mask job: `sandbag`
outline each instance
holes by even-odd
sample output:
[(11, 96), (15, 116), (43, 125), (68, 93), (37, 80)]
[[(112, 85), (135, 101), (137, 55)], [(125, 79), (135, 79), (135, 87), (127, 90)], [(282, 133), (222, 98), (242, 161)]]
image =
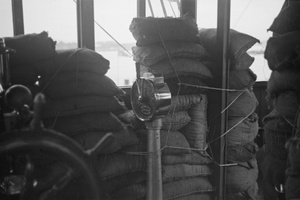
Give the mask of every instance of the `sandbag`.
[(300, 12), (299, 14), (300, 7), (300, 3), (296, 1), (291, 1), (287, 3), (291, 4), (290, 5), (280, 11), (280, 12), (273, 21), (268, 31), (271, 31), (275, 33), (282, 34), (289, 32), (300, 30)]
[(257, 144), (253, 141), (248, 143), (239, 145), (229, 146), (227, 148), (227, 162), (229, 163), (233, 163), (246, 162), (256, 157), (256, 153), (258, 152), (259, 148)]
[(195, 76), (191, 76), (187, 75), (187, 76), (180, 75), (179, 78), (179, 80), (177, 77), (171, 78), (166, 78), (165, 81), (166, 82), (168, 86), (172, 96), (183, 95), (188, 95), (205, 94), (207, 91), (208, 84), (203, 81), (199, 78)]
[(99, 75), (103, 75), (107, 73), (108, 69), (109, 69), (110, 61), (105, 58), (100, 54), (96, 51), (85, 48), (78, 48), (72, 49), (56, 50), (56, 55), (49, 59), (39, 62), (35, 63), (32, 67), (42, 76), (51, 76), (58, 73), (62, 73), (66, 72), (71, 73), (85, 72), (94, 73)]
[[(229, 56), (232, 62), (235, 63), (238, 58), (239, 60), (241, 56), (245, 56), (245, 53), (255, 44), (261, 42), (257, 39), (247, 34), (240, 32), (237, 31), (233, 29), (230, 29), (229, 50)], [(199, 30), (200, 45), (201, 43), (215, 59), (217, 56), (217, 29), (215, 28), (203, 28)], [(231, 65), (230, 68), (232, 70), (240, 70), (245, 67), (236, 65)]]
[(212, 197), (213, 195), (208, 192), (203, 192), (205, 193), (197, 193), (181, 197), (175, 199), (178, 200), (210, 200), (214, 198)]
[(171, 155), (173, 154), (166, 155), (162, 155), (161, 160), (162, 164), (165, 165), (187, 164), (194, 165), (199, 165), (208, 164), (212, 162), (212, 160), (210, 156), (204, 151), (199, 152), (197, 151), (191, 151), (191, 153), (181, 154), (177, 154)]
[(207, 116), (207, 105), (208, 103), (207, 98), (208, 97), (203, 95), (203, 101), (200, 103), (192, 105), (190, 109), (189, 107), (188, 113), (191, 118), (191, 120), (187, 126), (183, 127), (181, 131), (189, 143), (192, 148), (200, 149), (201, 150), (205, 150), (207, 147), (206, 138), (208, 131)]
[(164, 109), (169, 110), (169, 112), (178, 111), (185, 111), (189, 109), (191, 105), (199, 103), (204, 100), (202, 99), (205, 98), (203, 94), (188, 94), (186, 95), (175, 95), (171, 97), (171, 104)]
[(92, 95), (86, 95), (82, 96), (74, 96), (66, 98), (53, 100), (46, 97), (46, 102), (43, 106), (43, 118), (49, 118), (59, 116), (68, 116), (75, 115), (92, 112), (112, 112), (120, 110), (123, 110), (123, 105), (116, 97), (112, 96), (111, 97)]
[(138, 184), (133, 184), (125, 186), (121, 188), (116, 189), (115, 191), (111, 192), (110, 197), (111, 195), (111, 199), (118, 200), (138, 200), (145, 199), (147, 191), (146, 185), (142, 183)]
[(245, 119), (241, 117), (233, 118), (228, 120), (228, 131), (226, 135), (226, 141), (228, 146), (232, 146), (246, 144), (250, 142), (255, 141), (254, 140), (258, 134), (258, 117), (256, 113), (252, 113), (249, 117)]
[[(105, 148), (100, 150), (100, 152), (94, 152), (97, 154), (105, 154), (114, 153), (123, 148), (124, 147), (136, 144), (139, 142), (135, 132), (128, 127), (124, 127), (124, 128), (118, 131), (112, 131), (112, 138), (113, 136), (112, 142), (109, 143)], [(102, 131), (88, 131), (77, 135), (71, 138), (73, 139), (81, 145), (84, 150), (87, 150), (93, 148), (102, 138), (108, 132)]]
[(193, 194), (207, 192), (213, 192), (214, 188), (208, 179), (209, 178), (198, 176), (200, 177), (196, 177), (174, 181), (166, 183), (163, 184), (163, 198), (166, 200), (176, 199), (182, 197), (187, 196)]
[(55, 55), (56, 53), (55, 49), (56, 43), (51, 37), (49, 37), (47, 31), (42, 31), (44, 32), (38, 33), (24, 34), (12, 37), (5, 37), (4, 39), (7, 47), (8, 47), (17, 51), (14, 53), (10, 54), (10, 65), (12, 66), (19, 65), (26, 66), (23, 70), (24, 73), (30, 70), (33, 70), (31, 65), (25, 65), (30, 64), (43, 60), (48, 59)]
[(52, 77), (41, 77), (40, 86), (42, 90), (46, 97), (53, 99), (59, 99), (66, 98), (74, 96), (87, 95), (112, 96), (121, 96), (126, 93), (114, 83), (112, 79), (111, 79), (105, 75), (98, 75), (93, 73), (85, 72), (81, 73), (61, 73)]
[(130, 155), (123, 152), (119, 152), (119, 153), (110, 154), (106, 154), (100, 155), (97, 157), (96, 166), (97, 171), (103, 180), (107, 180), (125, 174), (132, 172), (141, 171), (146, 171), (147, 164), (146, 163), (147, 157), (144, 155)]
[(257, 78), (257, 76), (251, 69), (248, 69), (244, 70), (234, 70), (230, 71), (229, 76), (229, 89), (241, 89), (254, 87), (253, 86)]
[(288, 69), (290, 70), (285, 69), (285, 70), (276, 71), (272, 71), (269, 79), (267, 83), (267, 91), (270, 96), (276, 96), (283, 92), (287, 90), (292, 90), (298, 93), (300, 92), (300, 70), (298, 70), (292, 69), (294, 70)]
[(277, 158), (277, 157), (270, 154), (270, 151), (265, 150), (264, 146), (263, 148), (261, 148), (257, 154), (257, 158), (259, 170), (262, 177), (262, 190), (264, 198), (268, 200), (272, 200), (277, 198), (278, 197), (278, 193), (275, 188), (276, 187), (278, 188), (280, 184), (284, 185), (285, 181), (285, 172), (287, 164), (286, 158), (282, 160)]
[(133, 19), (129, 27), (129, 29), (136, 41), (136, 46), (141, 46), (164, 42), (169, 41), (177, 41), (194, 42), (198, 43), (198, 28), (195, 19), (190, 15), (186, 15), (176, 18), (169, 17), (159, 18), (151, 17), (147, 17), (133, 18)]
[(229, 193), (234, 193), (243, 192), (247, 190), (253, 186), (256, 182), (258, 177), (258, 167), (256, 158), (255, 158), (251, 160), (250, 161), (241, 163), (236, 163), (239, 165), (225, 167), (226, 173), (226, 191)]
[(190, 178), (200, 176), (208, 176), (212, 174), (212, 169), (207, 165), (197, 165), (181, 164), (178, 164), (174, 165), (162, 165), (162, 182), (165, 183), (174, 181), (182, 179)]
[(236, 193), (232, 193), (226, 194), (225, 200), (260, 200), (261, 198), (258, 194), (259, 187), (257, 182), (255, 182), (248, 190), (241, 192)]
[(245, 53), (247, 52), (243, 53), (237, 58), (232, 61), (232, 63), (230, 63), (230, 69), (233, 70), (245, 70), (250, 68), (253, 63), (255, 59), (255, 58), (251, 56), (247, 53)]
[(147, 175), (146, 172), (142, 171), (133, 171), (135, 172), (131, 172), (120, 175), (109, 179), (104, 180), (103, 183), (104, 188), (102, 189), (104, 190), (108, 193), (113, 193), (113, 191), (119, 189), (117, 188), (122, 188), (128, 186), (128, 185), (141, 184), (145, 182), (146, 180)]
[(31, 63), (27, 65), (10, 65), (10, 73), (11, 85), (19, 84), (24, 85), (34, 85), (38, 80), (38, 71), (33, 68)]
[[(191, 153), (190, 145), (182, 133), (178, 131), (170, 131), (161, 130), (160, 133), (160, 138), (162, 151), (162, 155), (186, 154)], [(147, 134), (148, 134), (146, 129), (140, 129), (136, 131), (137, 135), (140, 140), (140, 144), (136, 145), (131, 145), (133, 146), (123, 148), (124, 152), (133, 153), (140, 152), (144, 154), (147, 150)]]
[(153, 74), (162, 74), (166, 79), (169, 78), (173, 78), (179, 76), (194, 76), (200, 79), (205, 82), (207, 80), (211, 79), (212, 75), (210, 71), (207, 66), (204, 65), (201, 61), (197, 59), (177, 58), (172, 58), (172, 60), (171, 61), (167, 59), (161, 61), (149, 67), (151, 70)]
[(300, 30), (298, 31), (289, 32), (279, 36), (274, 36), (269, 38), (267, 42), (266, 48), (264, 54), (264, 58), (268, 61), (268, 65), (271, 70), (277, 70), (299, 68), (299, 66), (295, 66), (294, 63), (298, 56), (296, 51), (296, 47), (300, 45)]
[(162, 125), (161, 129), (164, 130), (176, 131), (184, 127), (191, 121), (191, 117), (189, 115), (187, 111), (179, 111), (177, 112), (170, 112), (163, 117), (162, 120)]
[(144, 46), (136, 46), (132, 47), (133, 57), (134, 60), (144, 66), (148, 67), (163, 60), (174, 59), (172, 58), (178, 57), (192, 59), (202, 60), (208, 58), (208, 54), (205, 48), (199, 44), (190, 42), (179, 42), (169, 41), (171, 42), (166, 42), (163, 44), (161, 43)]
[(279, 115), (285, 118), (293, 120), (296, 116), (298, 107), (299, 107), (300, 99), (299, 93), (298, 93), (294, 91), (286, 91), (282, 92), (277, 96), (272, 99), (273, 109), (276, 111), (273, 111), (279, 114)]
[(253, 91), (246, 88), (242, 91), (232, 91), (228, 92), (228, 106), (229, 104), (228, 111), (228, 118), (243, 117), (249, 116), (249, 115), (255, 111), (258, 104), (258, 101)]
[(52, 118), (43, 119), (44, 126), (47, 128), (53, 129), (68, 135), (71, 136), (75, 136), (75, 135), (89, 131), (118, 131), (123, 129), (125, 125), (125, 124), (120, 121), (115, 115), (109, 112), (104, 113), (100, 112), (95, 112), (91, 113), (87, 113), (76, 115), (69, 116), (65, 117), (61, 117), (59, 116)]

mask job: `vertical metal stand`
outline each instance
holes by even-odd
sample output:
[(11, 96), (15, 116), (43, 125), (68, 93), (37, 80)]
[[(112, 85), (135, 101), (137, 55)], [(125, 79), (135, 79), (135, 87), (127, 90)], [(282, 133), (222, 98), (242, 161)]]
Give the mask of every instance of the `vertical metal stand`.
[(160, 135), (160, 131), (162, 124), (162, 118), (157, 118), (152, 121), (146, 122), (145, 123), (148, 130), (148, 141), (147, 145), (148, 153), (148, 160), (147, 187), (147, 200), (162, 200), (163, 198), (162, 185), (162, 176), (161, 171), (162, 173), (161, 162), (161, 148)]

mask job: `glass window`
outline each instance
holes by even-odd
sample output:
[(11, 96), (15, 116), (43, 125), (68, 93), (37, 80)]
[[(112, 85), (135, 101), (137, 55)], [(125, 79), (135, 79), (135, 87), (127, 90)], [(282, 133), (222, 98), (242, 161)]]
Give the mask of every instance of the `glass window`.
[(131, 23), (133, 18), (137, 16), (137, 5), (136, 1), (130, 0), (108, 0), (95, 0), (94, 3), (95, 27), (95, 50), (103, 56), (110, 61), (110, 68), (106, 75), (110, 77), (117, 85), (121, 86), (125, 86), (132, 85), (136, 78), (135, 62), (133, 61), (132, 52), (131, 48), (135, 45), (135, 40), (130, 32), (129, 27)]
[(0, 37), (8, 37), (13, 36), (13, 26), (12, 13), (12, 9), (11, 0), (2, 0), (1, 2), (0, 11), (1, 15), (0, 20)]
[(23, 3), (24, 25), (24, 30), (25, 34), (34, 33), (39, 33), (45, 30), (53, 40), (57, 42), (56, 49), (60, 49), (77, 48), (77, 26), (76, 5), (75, 1), (69, 0), (24, 0)]
[(146, 16), (159, 17), (178, 17), (180, 16), (180, 12), (179, 8), (180, 4), (180, 0), (164, 0), (160, 1), (156, 0), (149, 0), (147, 1), (146, 2)]
[[(230, 24), (231, 28), (236, 30), (250, 35), (260, 40), (260, 44), (255, 45), (247, 52), (256, 59), (249, 69), (252, 69), (257, 76), (257, 81), (268, 81), (271, 71), (268, 66), (267, 62), (264, 58), (264, 52), (268, 38), (272, 36), (272, 32), (267, 32), (267, 30), (270, 26), (274, 19), (278, 14), (282, 6), (283, 6), (284, 0), (231, 0), (231, 18)], [(199, 28), (217, 28), (217, 0), (197, 0), (197, 23)]]

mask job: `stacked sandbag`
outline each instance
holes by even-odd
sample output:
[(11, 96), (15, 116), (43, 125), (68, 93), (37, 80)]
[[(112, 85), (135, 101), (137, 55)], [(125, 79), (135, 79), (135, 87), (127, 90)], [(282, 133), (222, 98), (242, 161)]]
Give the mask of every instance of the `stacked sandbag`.
[[(207, 86), (206, 82), (212, 78), (211, 73), (206, 66), (201, 63), (208, 57), (207, 52), (197, 41), (198, 29), (194, 19), (191, 16), (188, 15), (177, 18), (155, 18), (151, 17), (143, 18), (134, 18), (130, 26), (130, 30), (136, 40), (136, 45), (132, 48), (135, 61), (141, 66), (141, 76), (149, 72), (155, 76), (164, 76), (164, 81), (168, 84), (172, 97), (172, 102), (167, 114), (162, 119), (161, 137), (162, 155), (163, 199), (212, 199), (211, 194), (214, 189), (208, 178), (212, 172), (210, 166), (211, 160), (206, 152), (206, 135), (208, 131), (206, 118), (207, 98), (204, 93), (205, 89), (189, 86)], [(141, 197), (145, 198), (146, 187), (145, 183), (124, 188), (114, 192), (116, 198), (124, 199), (124, 194), (128, 194), (139, 193), (133, 198)], [(140, 147), (136, 151), (146, 153), (147, 146), (146, 137), (147, 131), (145, 127), (138, 126), (136, 129), (141, 142)]]
[(34, 64), (41, 61), (46, 60), (52, 57), (56, 54), (55, 48), (56, 42), (50, 37), (49, 37), (47, 32), (44, 31), (40, 33), (35, 33), (20, 35), (12, 37), (5, 37), (4, 39), (7, 47), (16, 51), (10, 54), (10, 80), (12, 85), (21, 84), (30, 87), (34, 87), (34, 85), (38, 79), (38, 72), (31, 66)]
[[(172, 97), (171, 105), (166, 108), (169, 112), (162, 120), (162, 127), (160, 133), (162, 151), (161, 152), (163, 195), (164, 199), (199, 199), (200, 197), (204, 199), (212, 199), (211, 194), (214, 189), (208, 178), (212, 174), (211, 165), (212, 161), (210, 157), (205, 151), (195, 150), (190, 144), (186, 137), (181, 130), (185, 127), (192, 121), (188, 114), (187, 110), (198, 104), (202, 106), (204, 110), (206, 103), (206, 99), (201, 94), (195, 95), (181, 95)], [(128, 146), (120, 150), (118, 155), (107, 155), (101, 159), (98, 166), (105, 166), (105, 168), (99, 168), (99, 172), (109, 188), (107, 192), (112, 199), (145, 199), (147, 190), (146, 186), (147, 164), (147, 130), (144, 124), (140, 123), (133, 123), (139, 140), (139, 144)], [(199, 136), (199, 139), (195, 139), (199, 145), (204, 147), (207, 144), (205, 138)], [(203, 126), (207, 129), (206, 125), (203, 121)], [(195, 127), (196, 122), (193, 122), (193, 126)], [(125, 160), (127, 164), (122, 164)], [(204, 111), (199, 112), (203, 115)]]
[(118, 96), (122, 96), (124, 93), (110, 78), (105, 75), (109, 67), (109, 61), (97, 52), (84, 48), (77, 49), (57, 50), (55, 55), (48, 59), (43, 61), (37, 62), (32, 66), (39, 75), (38, 84), (38, 91), (43, 93), (46, 98), (46, 102), (43, 107), (42, 118), (45, 127), (50, 128), (65, 134), (77, 141), (85, 150), (92, 148), (107, 132), (112, 132), (114, 137), (113, 143), (100, 152), (102, 153), (113, 153), (120, 149), (125, 145), (134, 144), (137, 140), (135, 133), (129, 126), (118, 118), (118, 114), (126, 110), (124, 103), (119, 100)]
[[(231, 29), (230, 34), (229, 52), (228, 53), (230, 61), (229, 72), (229, 86), (227, 96), (228, 127), (226, 132), (221, 135), (215, 132), (216, 120), (222, 114), (213, 106), (217, 103), (220, 90), (209, 90), (208, 95), (208, 123), (209, 130), (208, 143), (211, 144), (226, 135), (226, 164), (225, 169), (226, 175), (225, 179), (226, 193), (226, 199), (258, 199), (258, 186), (257, 182), (258, 174), (258, 170), (257, 161), (255, 156), (258, 150), (258, 146), (254, 141), (258, 133), (258, 117), (255, 112), (258, 102), (252, 90), (252, 87), (257, 77), (250, 68), (254, 60), (247, 52), (255, 43), (259, 42), (256, 38), (241, 32)], [(217, 29), (200, 29), (199, 32), (200, 43), (206, 48), (210, 55), (211, 59), (206, 61), (206, 64), (212, 72), (213, 77), (217, 77), (222, 68), (213, 60), (218, 60), (217, 53)], [(210, 86), (215, 88), (218, 87), (216, 79), (212, 79)], [(214, 179), (218, 180), (218, 176)]]
[[(300, 7), (300, 2), (291, 2), (291, 4), (284, 7), (275, 19), (268, 30), (272, 31), (274, 35), (268, 39), (266, 49), (264, 55), (270, 69), (272, 70), (267, 86), (268, 97), (267, 98), (272, 109), (271, 113), (264, 117), (263, 122), (264, 122), (265, 148), (264, 156), (259, 164), (263, 177), (263, 183), (265, 187), (263, 191), (265, 199), (272, 199), (276, 198), (280, 195), (285, 195), (285, 199), (295, 199), (300, 198), (299, 189), (300, 175), (299, 165), (293, 162), (297, 153), (295, 146), (298, 140), (296, 135), (297, 127), (297, 119), (300, 101), (300, 65), (299, 61), (300, 55), (299, 49), (300, 45), (300, 17), (299, 13)], [(265, 162), (271, 163), (268, 168), (264, 167)]]

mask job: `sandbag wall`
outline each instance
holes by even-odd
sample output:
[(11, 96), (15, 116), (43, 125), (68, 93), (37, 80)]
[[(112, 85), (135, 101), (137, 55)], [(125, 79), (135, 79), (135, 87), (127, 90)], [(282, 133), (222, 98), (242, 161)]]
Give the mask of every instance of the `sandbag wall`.
[(268, 99), (272, 112), (263, 118), (264, 126), (265, 145), (263, 150), (259, 152), (259, 164), (263, 177), (263, 190), (265, 199), (274, 199), (281, 196), (287, 200), (300, 198), (299, 188), (300, 178), (299, 161), (298, 163), (299, 155), (296, 148), (300, 135), (296, 133), (299, 129), (299, 124), (297, 124), (297, 118), (299, 114), (300, 96), (300, 53), (299, 49), (300, 45), (300, 17), (299, 13), (300, 9), (300, 2), (292, 2), (282, 10), (275, 19), (268, 30), (272, 31), (275, 36), (268, 38), (266, 49), (264, 55), (269, 67), (272, 71), (267, 85)]
[[(228, 127), (226, 132), (221, 135), (219, 133), (215, 133), (214, 128), (216, 124), (215, 120), (221, 115), (220, 111), (215, 110), (214, 104), (218, 103), (217, 98), (220, 90), (215, 90), (218, 86), (213, 79), (210, 85), (212, 88), (208, 93), (208, 121), (210, 130), (207, 142), (211, 144), (226, 135), (226, 164), (225, 168), (226, 174), (225, 180), (226, 192), (226, 199), (258, 199), (258, 186), (257, 182), (258, 174), (258, 169), (256, 157), (258, 146), (254, 141), (258, 133), (258, 117), (255, 112), (258, 102), (252, 90), (253, 85), (257, 77), (250, 68), (254, 60), (247, 52), (255, 43), (259, 42), (257, 39), (249, 35), (230, 29), (229, 57), (230, 61), (229, 72), (229, 84), (228, 97), (227, 101), (228, 105), (226, 108), (228, 112)], [(206, 61), (207, 65), (212, 72), (213, 77), (216, 77), (217, 72), (222, 70), (222, 66), (213, 61), (218, 59), (216, 54), (217, 44), (217, 29), (199, 29), (199, 35), (200, 41), (210, 54), (211, 59)], [(217, 181), (219, 177), (215, 177)]]
[[(200, 62), (208, 55), (203, 47), (196, 43), (197, 39), (197, 27), (195, 21), (189, 16), (185, 16), (180, 18), (134, 18), (130, 26), (130, 30), (137, 42), (133, 48), (134, 60), (142, 66), (143, 72), (149, 72), (157, 76), (163, 76), (169, 87), (172, 95), (172, 102), (168, 114), (163, 117), (162, 122), (161, 136), (162, 156), (162, 167), (163, 199), (211, 199), (214, 188), (208, 178), (212, 173), (210, 156), (206, 152), (206, 135), (208, 130), (206, 117), (207, 101), (207, 96), (203, 93), (203, 89), (191, 88), (187, 86), (182, 86), (177, 83), (186, 82), (195, 85), (204, 85), (206, 80), (211, 78), (211, 72)], [(144, 183), (130, 185), (115, 191), (111, 194), (117, 199), (137, 199), (146, 199), (146, 183)], [(141, 125), (136, 127), (137, 136), (140, 138), (140, 144), (124, 148), (128, 154), (138, 154), (143, 155), (146, 161), (147, 155), (147, 129)], [(146, 173), (147, 168), (143, 168), (144, 172)], [(179, 34), (172, 34), (175, 32)]]

